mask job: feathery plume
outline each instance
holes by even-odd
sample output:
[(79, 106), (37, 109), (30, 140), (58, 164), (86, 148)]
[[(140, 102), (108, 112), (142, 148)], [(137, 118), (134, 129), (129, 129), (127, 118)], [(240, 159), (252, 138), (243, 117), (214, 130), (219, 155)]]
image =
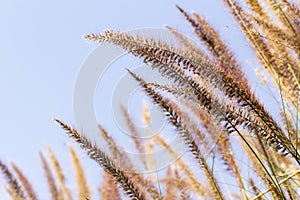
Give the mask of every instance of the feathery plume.
[(53, 176), (49, 165), (44, 155), (40, 152), (40, 156), (44, 170), (48, 185), (50, 194), (53, 200), (57, 200), (59, 198), (59, 194), (56, 184), (55, 185), (55, 180)]
[(79, 199), (88, 198), (90, 198), (91, 195), (89, 189), (87, 181), (85, 177), (83, 169), (81, 165), (78, 157), (74, 149), (70, 146), (69, 145), (69, 150), (74, 168), (75, 170), (77, 187), (78, 191), (78, 195)]
[(141, 200), (145, 199), (143, 194), (137, 189), (135, 185), (123, 171), (115, 166), (115, 165), (109, 157), (93, 143), (89, 141), (86, 137), (81, 134), (74, 128), (72, 128), (67, 125), (59, 120), (55, 118), (54, 121), (55, 121), (65, 130), (69, 137), (79, 143), (81, 148), (85, 150), (90, 158), (96, 161), (105, 171), (107, 173), (113, 178), (113, 180), (117, 182), (124, 191), (126, 195), (127, 195), (133, 200)]
[(61, 199), (72, 200), (72, 196), (70, 191), (68, 187), (66, 185), (65, 181), (65, 176), (60, 165), (56, 156), (53, 150), (48, 146), (47, 147), (49, 153), (49, 157), (52, 164), (52, 166), (56, 175), (59, 185), (59, 195), (60, 195), (59, 199)]
[(119, 193), (118, 187), (116, 187), (115, 183), (111, 177), (106, 173), (104, 173), (102, 177), (103, 177), (101, 186), (99, 187), (100, 195), (102, 200), (121, 200), (121, 197)]
[(0, 162), (0, 169), (6, 180), (8, 184), (7, 190), (12, 198), (18, 200), (25, 199), (25, 194), (22, 188), (20, 183), (18, 181), (14, 176), (7, 166), (1, 161)]
[(138, 188), (138, 189), (142, 191), (144, 189), (148, 192), (149, 196), (150, 196), (154, 199), (159, 199), (160, 195), (161, 196), (152, 182), (144, 178), (141, 174), (136, 171), (131, 161), (124, 150), (114, 141), (112, 137), (108, 136), (108, 134), (104, 128), (100, 125), (98, 125), (101, 134), (107, 142), (111, 150), (114, 160), (118, 161), (117, 166), (118, 168), (122, 168), (124, 171), (128, 171), (132, 173), (125, 174), (135, 183), (135, 184)]
[(28, 197), (28, 199), (32, 200), (36, 200), (38, 199), (34, 190), (33, 189), (31, 184), (26, 177), (19, 168), (16, 164), (12, 163), (12, 167), (16, 174), (17, 174), (18, 178), (20, 181)]

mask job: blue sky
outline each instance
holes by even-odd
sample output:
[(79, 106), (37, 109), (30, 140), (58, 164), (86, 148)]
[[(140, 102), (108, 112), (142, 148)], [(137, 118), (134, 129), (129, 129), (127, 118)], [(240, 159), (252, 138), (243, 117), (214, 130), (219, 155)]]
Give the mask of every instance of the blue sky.
[[(0, 106), (1, 139), (0, 144), (0, 159), (8, 163), (12, 160), (17, 164), (32, 181), (37, 190), (46, 191), (42, 171), (38, 151), (46, 150), (45, 145), (51, 146), (65, 165), (65, 169), (70, 170), (68, 157), (66, 146), (70, 141), (52, 120), (53, 117), (57, 117), (66, 122), (74, 124), (72, 105), (72, 100), (74, 84), (81, 65), (98, 44), (83, 40), (83, 34), (94, 33), (107, 29), (126, 30), (145, 27), (161, 27), (167, 24), (180, 29), (187, 33), (191, 30), (188, 25), (175, 7), (176, 3), (188, 11), (194, 10), (203, 15), (220, 30), (224, 38), (229, 40), (231, 45), (238, 44), (247, 47), (236, 26), (225, 13), (225, 7), (217, 0), (197, 1), (176, 1), (166, 0), (140, 1), (136, 0), (122, 1), (113, 0), (107, 1), (86, 1), (70, 0), (60, 1), (56, 0), (48, 1), (27, 0), (29, 1), (12, 0), (0, 2), (0, 22), (1, 26), (0, 37), (0, 89), (1, 93)], [(85, 169), (91, 174), (96, 165), (92, 164)], [(0, 189), (0, 200), (2, 197), (2, 189)], [(83, 152), (80, 156), (85, 159)]]

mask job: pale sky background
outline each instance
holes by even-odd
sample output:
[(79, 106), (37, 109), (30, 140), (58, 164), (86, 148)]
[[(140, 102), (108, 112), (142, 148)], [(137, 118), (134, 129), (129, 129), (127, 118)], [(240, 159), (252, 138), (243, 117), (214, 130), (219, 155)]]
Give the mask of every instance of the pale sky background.
[[(227, 11), (221, 2), (216, 0), (182, 1), (161, 0), (145, 1), (136, 0), (120, 1), (115, 0), (103, 1), (56, 0), (48, 1), (26, 0), (28, 1), (11, 0), (0, 2), (0, 88), (1, 93), (0, 106), (1, 113), (0, 118), (1, 129), (0, 152), (0, 159), (8, 164), (10, 161), (14, 161), (30, 179), (42, 199), (49, 199), (38, 151), (46, 151), (46, 144), (52, 147), (64, 165), (64, 169), (73, 173), (65, 144), (71, 141), (51, 119), (57, 117), (74, 126), (72, 103), (74, 84), (81, 65), (85, 59), (98, 44), (83, 39), (83, 34), (95, 33), (105, 29), (127, 30), (145, 27), (162, 27), (167, 24), (189, 33), (191, 29), (174, 5), (179, 5), (187, 11), (194, 10), (203, 15), (220, 30), (223, 37), (238, 51), (238, 46), (248, 48), (236, 25), (227, 14), (223, 14)], [(80, 153), (81, 158), (88, 163), (85, 167), (88, 177), (95, 176), (96, 165), (92, 162), (88, 162), (84, 153)], [(0, 199), (7, 199), (3, 194), (2, 185), (0, 191)], [(245, 50), (241, 54), (250, 53)], [(100, 178), (95, 182), (100, 183)], [(69, 184), (74, 186), (74, 182)]]

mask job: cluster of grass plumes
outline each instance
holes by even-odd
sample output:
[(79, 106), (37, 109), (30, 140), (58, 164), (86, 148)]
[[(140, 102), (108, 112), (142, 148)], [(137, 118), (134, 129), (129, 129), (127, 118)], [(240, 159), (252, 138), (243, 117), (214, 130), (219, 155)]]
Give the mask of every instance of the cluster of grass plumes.
[[(273, 79), (272, 83), (277, 86), (281, 104), (281, 122), (264, 107), (265, 102), (259, 101), (253, 92), (250, 84), (234, 54), (221, 38), (218, 32), (202, 17), (193, 11), (191, 15), (178, 6), (177, 7), (193, 28), (196, 35), (204, 48), (200, 48), (182, 34), (172, 27), (167, 27), (181, 43), (180, 47), (173, 46), (163, 42), (115, 31), (105, 31), (104, 33), (87, 35), (87, 39), (97, 41), (102, 44), (111, 43), (119, 46), (136, 56), (143, 59), (144, 63), (148, 64), (162, 72), (163, 76), (174, 81), (172, 85), (162, 85), (158, 83), (147, 82), (133, 72), (128, 71), (139, 83), (148, 96), (165, 112), (170, 123), (176, 127), (176, 133), (183, 137), (196, 160), (200, 163), (200, 167), (206, 175), (207, 183), (211, 190), (210, 197), (221, 200), (229, 196), (224, 193), (224, 188), (202, 156), (200, 144), (197, 138), (204, 134), (208, 134), (212, 137), (218, 137), (217, 152), (234, 178), (240, 190), (239, 198), (258, 199), (264, 196), (283, 199), (292, 199), (299, 198), (298, 181), (288, 175), (297, 176), (300, 162), (298, 149), (299, 97), (299, 52), (300, 42), (299, 38), (300, 26), (299, 6), (287, 1), (247, 1), (247, 7), (243, 7), (236, 1), (224, 1), (257, 55), (257, 58)], [(248, 157), (254, 173), (247, 177), (242, 173), (241, 164), (237, 160), (237, 153), (233, 149), (237, 142), (244, 148), (244, 155)], [(204, 112), (206, 119), (199, 118), (192, 122), (182, 107), (197, 108), (193, 111), (197, 115)], [(232, 135), (237, 135), (240, 141), (233, 141)], [(254, 183), (261, 180), (259, 186)], [(281, 174), (286, 174), (285, 180)], [(222, 130), (221, 133), (215, 130)]]
[[(113, 182), (111, 178), (106, 176), (106, 174), (103, 175), (103, 180), (101, 184), (98, 188), (93, 186), (89, 185), (81, 163), (80, 164), (79, 157), (73, 147), (69, 146), (69, 150), (71, 159), (75, 174), (74, 173), (77, 186), (75, 193), (72, 189), (67, 183), (65, 174), (69, 174), (62, 170), (62, 166), (53, 150), (48, 146), (48, 153), (40, 153), (41, 160), (44, 171), (44, 180), (42, 177), (39, 181), (47, 183), (49, 193), (40, 193), (36, 191), (32, 184), (27, 178), (23, 172), (19, 168), (14, 162), (9, 166), (4, 163), (0, 160), (0, 171), (3, 176), (6, 180), (5, 190), (7, 191), (9, 197), (14, 200), (32, 200), (45, 199), (62, 200), (83, 199), (88, 200), (97, 195), (101, 197), (106, 195), (102, 192), (103, 188), (114, 191), (114, 198), (110, 199), (117, 199), (118, 195), (120, 196), (119, 199), (121, 199), (117, 186), (110, 184), (108, 187), (108, 183)], [(100, 190), (98, 194), (94, 191), (92, 191), (96, 189)]]
[[(280, 115), (274, 115), (264, 106), (269, 103), (258, 99), (235, 54), (221, 37), (217, 30), (198, 14), (194, 12), (190, 14), (177, 5), (179, 11), (191, 26), (200, 42), (200, 46), (172, 27), (166, 26), (181, 45), (177, 46), (165, 42), (117, 31), (106, 31), (102, 33), (88, 35), (84, 38), (104, 44), (110, 43), (120, 47), (137, 57), (167, 78), (172, 84), (165, 85), (155, 82), (148, 82), (142, 78), (143, 74), (128, 71), (155, 105), (159, 106), (166, 115), (166, 119), (175, 129), (174, 134), (178, 134), (186, 144), (195, 161), (192, 169), (188, 160), (179, 156), (179, 152), (167, 143), (165, 138), (156, 135), (147, 142), (137, 139), (140, 133), (127, 110), (122, 106), (122, 112), (129, 130), (133, 136), (133, 142), (138, 152), (142, 154), (162, 146), (170, 157), (177, 159), (158, 180), (147, 174), (140, 174), (122, 147), (103, 127), (99, 125), (99, 131), (110, 149), (106, 152), (75, 129), (56, 119), (55, 120), (66, 132), (69, 137), (76, 141), (92, 160), (96, 161), (105, 171), (103, 184), (100, 190), (101, 200), (121, 199), (119, 189), (131, 199), (254, 199), (300, 199), (299, 113), (300, 65), (300, 6), (285, 0), (247, 0), (243, 7), (236, 0), (223, 0), (255, 52), (262, 71), (269, 75), (268, 82), (277, 88)], [(1, 169), (7, 180), (7, 191), (13, 199), (36, 199), (35, 194), (25, 178), (14, 164), (13, 168), (18, 180), (1, 161)], [(58, 180), (53, 178), (45, 158), (41, 155), (52, 199), (71, 199), (70, 191), (64, 183), (64, 178), (57, 161), (53, 161)], [(77, 172), (78, 193), (81, 198), (89, 199), (91, 195), (77, 158), (73, 156), (73, 163)], [(151, 120), (147, 109), (143, 109), (143, 118), (149, 132), (151, 132), (149, 124)], [(154, 158), (141, 158), (146, 169), (152, 165)], [(72, 150), (70, 155), (75, 156)]]

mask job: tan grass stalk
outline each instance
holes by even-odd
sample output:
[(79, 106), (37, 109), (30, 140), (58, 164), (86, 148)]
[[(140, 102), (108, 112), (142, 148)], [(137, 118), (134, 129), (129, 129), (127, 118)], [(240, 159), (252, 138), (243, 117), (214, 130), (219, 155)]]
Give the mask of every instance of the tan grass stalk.
[(60, 195), (59, 199), (65, 200), (64, 199), (68, 200), (72, 200), (72, 196), (70, 191), (68, 187), (66, 186), (65, 181), (65, 176), (63, 171), (53, 150), (48, 146), (48, 150), (50, 159), (51, 162), (55, 173), (58, 181), (59, 183), (59, 195)]
[(260, 4), (258, 0), (246, 0), (247, 4), (250, 5), (250, 9), (255, 13), (255, 16), (259, 16), (264, 19), (266, 20), (264, 21), (268, 23), (270, 22), (270, 18), (268, 14), (266, 13), (264, 9)]
[(116, 167), (113, 161), (101, 150), (93, 143), (88, 140), (85, 136), (81, 134), (74, 128), (72, 128), (57, 119), (54, 119), (66, 132), (70, 138), (71, 138), (80, 144), (81, 148), (85, 150), (90, 158), (96, 161), (105, 171), (107, 173), (113, 178), (113, 180), (117, 182), (124, 191), (124, 193), (134, 200), (141, 200), (145, 199), (144, 194), (140, 191), (136, 187), (134, 182), (126, 175), (122, 169)]
[[(192, 55), (194, 56), (200, 57), (205, 55), (203, 51), (192, 41), (174, 28), (169, 26), (166, 26), (166, 27), (176, 38), (183, 46), (183, 48), (182, 46), (183, 51), (191, 51), (196, 53)], [(194, 59), (196, 59), (198, 58), (194, 57)]]
[(195, 91), (194, 93), (193, 88), (190, 88), (189, 90), (186, 88), (182, 88), (171, 85), (164, 85), (153, 82), (148, 83), (148, 84), (154, 87), (163, 91), (165, 91), (171, 94), (176, 96), (177, 97), (181, 97), (185, 99), (185, 100), (189, 102), (194, 102), (192, 103), (197, 104), (198, 100), (198, 99), (195, 95)]
[(170, 167), (168, 167), (167, 170), (165, 178), (165, 183), (166, 187), (165, 192), (166, 190), (166, 194), (163, 200), (172, 200), (176, 198), (176, 190), (177, 186), (178, 185), (174, 184), (175, 180), (174, 175), (173, 177), (172, 171)]
[(155, 141), (159, 144), (165, 148), (172, 157), (177, 158), (176, 163), (181, 171), (186, 175), (188, 183), (192, 190), (197, 193), (200, 197), (206, 198), (208, 197), (212, 197), (211, 191), (207, 188), (205, 184), (201, 183), (200, 180), (197, 179), (195, 175), (191, 169), (180, 157), (176, 151), (177, 150), (172, 149), (165, 141), (164, 139), (157, 135), (155, 138)]
[(98, 124), (98, 126), (101, 136), (103, 136), (109, 147), (110, 152), (112, 156), (111, 156), (113, 159), (114, 157), (117, 162), (118, 167), (123, 167), (121, 168), (125, 171), (130, 170), (130, 171), (134, 170), (133, 163), (132, 165), (131, 161), (122, 147), (116, 143), (114, 139), (110, 136), (109, 136), (107, 132), (102, 126), (103, 125)]
[(182, 200), (191, 200), (191, 198), (188, 192), (189, 186), (186, 182), (182, 177), (181, 178), (178, 171), (175, 167), (174, 173), (175, 175), (175, 179), (176, 181), (175, 182), (177, 186), (180, 193), (179, 194), (179, 199)]
[(247, 198), (245, 191), (245, 186), (242, 177), (240, 173), (240, 170), (237, 163), (235, 159), (234, 152), (232, 152), (231, 145), (229, 138), (229, 135), (225, 133), (221, 133), (218, 140), (218, 148), (222, 156), (222, 158), (225, 162), (225, 163), (228, 167), (228, 169), (232, 172), (236, 179), (240, 190), (241, 190), (241, 193), (244, 199), (248, 199)]
[(25, 198), (21, 198), (16, 192), (16, 190), (15, 192), (12, 188), (6, 187), (4, 187), (9, 196), (11, 200), (25, 200)]
[[(146, 123), (146, 127), (147, 127), (145, 130), (147, 136), (151, 136), (151, 130), (149, 130), (150, 121), (151, 120), (150, 115), (150, 114), (148, 111), (148, 106), (146, 102), (144, 101), (143, 100), (142, 117), (143, 121)], [(150, 154), (146, 156), (147, 157), (143, 160), (147, 161), (145, 163), (148, 170), (156, 169), (156, 165), (155, 156)], [(147, 141), (145, 145), (146, 146), (145, 151), (146, 152), (148, 153), (153, 152), (155, 151), (154, 146), (155, 145), (153, 139), (151, 139)], [(155, 180), (157, 177), (154, 176), (157, 174), (153, 173), (149, 173), (148, 178), (151, 180)]]
[(64, 185), (65, 183), (65, 176), (62, 170), (57, 158), (52, 149), (48, 146), (47, 149), (48, 147), (49, 156), (51, 161), (53, 165), (53, 167), (57, 176), (57, 180), (62, 184)]
[[(257, 196), (261, 193), (260, 192), (258, 188), (256, 186), (252, 178), (249, 178), (249, 183), (251, 187), (251, 188), (256, 196)], [(259, 197), (256, 199), (258, 200), (266, 200), (266, 198), (263, 198), (263, 196)]]
[(16, 164), (13, 163), (11, 164), (13, 169), (17, 175), (23, 187), (25, 192), (26, 192), (28, 199), (32, 200), (36, 200), (38, 199), (36, 194), (31, 184), (28, 180), (27, 178), (22, 172)]
[(55, 200), (59, 199), (59, 193), (57, 187), (55, 183), (55, 180), (53, 176), (49, 165), (43, 154), (40, 151), (40, 156), (44, 170), (46, 179), (47, 179), (47, 182), (50, 194), (52, 199)]
[(102, 182), (102, 183), (99, 189), (101, 198), (103, 200), (121, 200), (121, 196), (120, 196), (118, 187), (116, 187), (115, 183), (111, 177), (106, 173), (104, 173), (102, 177), (103, 177)]
[(150, 114), (148, 108), (148, 106), (145, 100), (144, 102), (143, 100), (142, 118), (148, 128), (150, 124), (151, 119), (150, 116)]
[(0, 169), (5, 178), (7, 183), (8, 183), (8, 187), (6, 187), (6, 189), (10, 195), (12, 199), (17, 200), (24, 200), (25, 198), (25, 193), (22, 188), (21, 184), (19, 182), (14, 176), (7, 166), (0, 160)]
[(114, 158), (118, 159), (118, 164), (123, 167), (124, 170), (128, 170), (132, 168), (133, 168), (133, 166), (130, 160), (127, 156), (125, 152), (122, 147), (118, 145), (112, 137), (108, 135), (107, 131), (99, 124), (98, 125), (98, 126), (100, 133), (103, 137), (107, 143), (109, 147), (109, 149), (111, 153)]
[(71, 157), (74, 169), (75, 169), (75, 174), (77, 186), (78, 196), (79, 199), (88, 198), (92, 197), (91, 196), (88, 184), (86, 179), (85, 176), (82, 166), (78, 158), (77, 154), (74, 149), (70, 146), (69, 145), (69, 150)]
[(138, 139), (139, 135), (138, 131), (130, 116), (128, 110), (123, 106), (125, 105), (121, 105), (121, 107), (122, 113), (125, 119), (126, 123), (127, 126), (134, 142), (135, 146), (139, 153), (143, 153), (145, 152), (142, 142), (141, 144), (141, 140)]
[(117, 144), (112, 137), (110, 137), (104, 128), (100, 125), (98, 125), (101, 134), (104, 138), (108, 144), (110, 148), (112, 153), (112, 157), (116, 160), (118, 160), (118, 167), (123, 169), (126, 173), (126, 171), (132, 172), (125, 174), (133, 181), (140, 191), (146, 190), (150, 196), (154, 199), (159, 199), (161, 195), (160, 194), (157, 190), (156, 188), (151, 181), (144, 178), (141, 174), (136, 171), (135, 170), (133, 165), (130, 160), (127, 156), (126, 152), (119, 146)]

